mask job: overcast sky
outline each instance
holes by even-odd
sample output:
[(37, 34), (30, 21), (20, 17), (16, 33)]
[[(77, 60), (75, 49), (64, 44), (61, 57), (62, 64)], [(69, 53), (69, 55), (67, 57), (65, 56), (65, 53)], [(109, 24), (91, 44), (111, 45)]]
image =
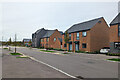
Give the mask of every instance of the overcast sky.
[[(49, 29), (54, 30), (52, 29), (57, 29), (61, 31), (64, 31), (70, 27), (74, 24), (90, 20), (95, 18), (104, 17), (108, 24), (110, 23), (117, 14), (118, 12), (118, 3), (116, 2), (50, 2), (32, 3), (22, 3), (18, 2), (20, 3), (6, 3), (2, 4), (2, 29), (0, 29), (0, 31), (2, 31), (2, 33), (0, 33), (0, 35), (3, 35), (5, 41), (9, 39), (11, 37), (13, 41), (15, 32), (17, 35), (17, 40), (21, 40), (24, 38), (31, 38), (33, 33), (37, 30), (44, 27), (45, 29)], [(1, 37), (0, 39), (1, 41)]]

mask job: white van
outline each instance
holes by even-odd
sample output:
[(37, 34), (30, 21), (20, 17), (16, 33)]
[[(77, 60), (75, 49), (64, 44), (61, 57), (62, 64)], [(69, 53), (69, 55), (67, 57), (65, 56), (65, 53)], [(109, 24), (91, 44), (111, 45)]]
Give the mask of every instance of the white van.
[(105, 47), (101, 49), (100, 52), (101, 53), (108, 53), (110, 51), (110, 47)]

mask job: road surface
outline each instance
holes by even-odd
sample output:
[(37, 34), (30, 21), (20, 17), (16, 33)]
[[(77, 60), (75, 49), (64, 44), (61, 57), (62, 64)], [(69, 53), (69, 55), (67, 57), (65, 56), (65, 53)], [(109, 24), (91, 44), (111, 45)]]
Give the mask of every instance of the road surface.
[(36, 59), (50, 65), (55, 67), (73, 76), (80, 76), (84, 78), (118, 78), (118, 63), (116, 62), (111, 62), (99, 59), (96, 59), (96, 57), (89, 58), (89, 54), (88, 56), (74, 55), (69, 55), (71, 54), (64, 55), (52, 54), (38, 51), (37, 49), (32, 49), (26, 48), (20, 47), (22, 48), (17, 48), (17, 51), (25, 54), (35, 58)]

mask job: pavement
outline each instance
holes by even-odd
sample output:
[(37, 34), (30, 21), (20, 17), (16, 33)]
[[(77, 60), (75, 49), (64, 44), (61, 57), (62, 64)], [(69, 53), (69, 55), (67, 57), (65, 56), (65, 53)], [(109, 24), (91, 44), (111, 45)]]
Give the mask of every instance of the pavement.
[[(2, 65), (2, 78), (70, 78), (70, 77), (62, 73), (58, 72), (58, 71), (51, 68), (41, 63), (35, 61), (29, 58), (15, 58), (17, 57), (9, 54), (10, 53), (13, 51), (4, 50), (3, 48), (2, 54), (3, 52)], [(0, 49), (1, 51), (1, 47)]]
[(90, 54), (88, 55), (81, 53), (83, 54), (70, 54), (60, 55), (52, 53), (50, 53), (40, 52), (39, 49), (31, 49), (22, 47), (18, 47), (20, 48), (17, 48), (17, 51), (29, 56), (33, 57), (34, 58), (38, 61), (43, 62), (52, 66), (53, 66), (58, 69), (64, 71), (64, 72), (76, 77), (80, 76), (84, 78), (118, 78), (118, 62), (111, 62), (106, 60), (106, 59), (111, 58), (116, 58), (116, 57), (101, 55)]

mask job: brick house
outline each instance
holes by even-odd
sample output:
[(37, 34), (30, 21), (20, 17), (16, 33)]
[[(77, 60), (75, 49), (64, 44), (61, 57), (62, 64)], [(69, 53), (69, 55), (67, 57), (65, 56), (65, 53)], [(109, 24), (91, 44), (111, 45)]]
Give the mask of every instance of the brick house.
[(65, 34), (63, 34), (62, 38), (63, 40), (63, 44), (62, 42), (63, 49), (66, 49), (67, 48), (67, 50), (74, 51), (78, 51), (78, 50), (82, 51), (91, 52), (97, 51), (104, 47), (109, 46), (109, 28), (106, 22), (102, 16), (101, 18), (99, 18), (88, 21), (77, 24), (74, 25), (67, 30), (67, 31), (69, 35), (69, 43), (68, 41), (67, 46), (66, 48), (65, 45), (64, 38)]
[(113, 53), (120, 53), (120, 12), (113, 20), (110, 24), (110, 52)]
[(62, 46), (61, 47), (62, 41), (62, 34), (63, 32), (56, 30), (58, 29), (54, 30), (47, 30), (43, 28), (40, 29), (36, 31), (36, 32), (32, 34), (32, 47), (43, 47), (48, 48), (46, 47), (53, 48), (61, 48)]
[[(23, 44), (24, 46), (31, 46), (32, 44), (31, 44), (32, 43), (32, 39), (23, 39), (22, 43), (23, 42)], [(31, 42), (31, 43), (30, 43)]]
[(40, 40), (40, 45), (41, 47), (50, 48), (61, 49), (62, 47), (62, 34), (63, 32), (57, 30), (57, 29), (55, 30), (46, 30), (46, 32), (42, 38)]

